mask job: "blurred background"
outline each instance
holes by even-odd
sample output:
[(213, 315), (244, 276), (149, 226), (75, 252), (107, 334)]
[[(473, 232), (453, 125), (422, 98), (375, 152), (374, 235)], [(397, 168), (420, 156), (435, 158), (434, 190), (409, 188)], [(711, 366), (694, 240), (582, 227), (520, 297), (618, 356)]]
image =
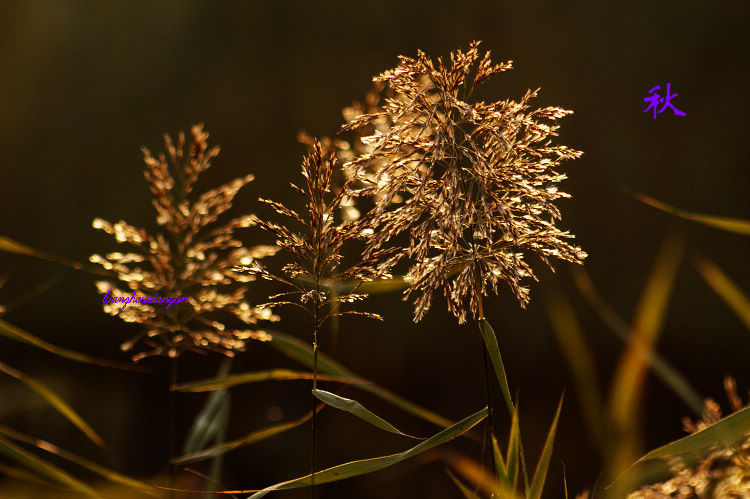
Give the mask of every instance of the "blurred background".
[[(161, 137), (203, 122), (221, 153), (199, 184), (199, 192), (252, 172), (257, 179), (238, 195), (233, 212), (274, 216), (255, 200), (260, 196), (300, 206), (288, 183), (297, 180), (304, 147), (295, 140), (299, 130), (332, 137), (342, 122), (341, 108), (365, 97), (372, 76), (395, 66), (399, 54), (414, 56), (420, 48), (436, 59), (479, 38), (497, 62), (512, 59), (515, 67), (486, 84), (481, 97), (486, 100), (519, 99), (528, 88), (542, 87), (536, 106), (555, 105), (576, 111), (562, 121), (559, 143), (584, 151), (582, 159), (563, 164), (570, 178), (561, 185), (573, 198), (561, 201), (562, 223), (590, 255), (584, 266), (606, 301), (629, 322), (665, 234), (684, 233), (687, 250), (709, 256), (746, 292), (750, 291), (750, 239), (685, 222), (636, 201), (626, 190), (643, 193), (687, 210), (750, 219), (750, 153), (748, 148), (750, 9), (745, 2), (396, 2), (378, 2), (168, 2), (0, 1), (0, 234), (67, 259), (86, 261), (90, 254), (120, 250), (109, 236), (90, 227), (95, 217), (156, 229), (139, 146), (161, 151)], [(112, 451), (113, 462), (27, 388), (11, 378), (0, 379), (0, 421), (141, 478), (164, 472), (168, 454), (167, 361), (157, 358), (142, 362), (154, 372), (141, 374), (78, 364), (5, 340), (0, 359), (49, 384), (99, 432)], [(601, 389), (605, 392), (624, 346), (579, 295), (564, 264), (552, 275), (535, 262), (543, 281), (532, 286), (532, 303), (523, 311), (508, 292), (485, 301), (486, 315), (497, 331), (513, 393), (518, 392), (527, 456), (535, 463), (561, 393), (568, 388), (546, 490), (548, 497), (562, 496), (563, 466), (571, 494), (594, 486), (602, 462), (584, 430), (572, 379), (545, 310), (545, 297), (561, 291), (572, 304), (594, 357)], [(455, 421), (485, 406), (480, 340), (474, 325), (459, 327), (438, 300), (421, 324), (411, 323), (411, 306), (394, 293), (372, 297), (366, 308), (384, 314), (385, 322), (343, 321), (337, 339), (323, 335), (321, 348), (358, 373)], [(3, 319), (58, 345), (112, 359), (128, 360), (118, 346), (140, 329), (103, 313), (92, 275), (29, 258), (0, 253), (0, 272), (12, 272), (0, 292), (2, 305), (52, 279), (53, 287), (5, 315)], [(686, 260), (681, 264), (657, 349), (702, 394), (724, 403), (722, 377), (734, 375), (743, 394), (750, 386), (748, 331)], [(229, 488), (257, 488), (306, 473), (310, 429), (306, 426), (227, 454), (223, 484)], [(377, 473), (320, 488), (322, 497), (460, 497), (440, 464), (413, 460)], [(272, 382), (233, 388), (229, 438), (236, 438), (273, 422), (297, 419), (309, 409), (309, 388), (306, 382)], [(413, 444), (372, 430), (358, 420), (329, 411), (321, 416), (320, 463), (325, 466), (404, 450)], [(643, 397), (647, 449), (683, 436), (680, 419), (691, 414), (687, 406), (658, 380), (650, 377)], [(295, 366), (292, 361), (259, 343), (236, 359), (233, 372)], [(427, 436), (437, 429), (364, 394), (358, 400), (409, 432)], [(669, 84), (678, 95), (672, 103), (688, 116), (644, 113), (649, 88)], [(199, 379), (215, 374), (221, 358), (187, 354), (180, 362), (180, 382)], [(184, 436), (206, 395), (180, 394), (178, 433)], [(277, 328), (308, 340), (305, 318), (288, 312)], [(267, 235), (251, 228), (243, 234), (248, 245), (271, 242)], [(264, 301), (270, 288), (261, 283), (250, 292), (256, 303)], [(476, 458), (481, 450), (474, 442), (458, 442), (457, 447)], [(500, 415), (496, 426), (503, 440), (509, 423)], [(298, 490), (279, 497), (304, 497)]]

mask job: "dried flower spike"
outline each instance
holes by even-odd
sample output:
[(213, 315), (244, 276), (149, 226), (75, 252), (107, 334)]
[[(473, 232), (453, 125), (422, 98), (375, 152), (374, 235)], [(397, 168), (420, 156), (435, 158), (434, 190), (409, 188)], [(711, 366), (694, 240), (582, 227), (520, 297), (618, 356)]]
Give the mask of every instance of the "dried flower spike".
[(142, 148), (146, 165), (144, 174), (154, 198), (153, 204), (157, 212), (157, 223), (165, 228), (167, 232), (154, 235), (121, 221), (113, 224), (98, 218), (93, 221), (93, 227), (113, 235), (119, 243), (128, 243), (136, 248), (136, 252), (124, 254), (116, 252), (101, 256), (95, 253), (89, 260), (115, 273), (120, 282), (102, 281), (95, 283), (100, 293), (110, 292), (113, 297), (131, 296), (133, 291), (139, 291), (144, 295), (187, 296), (189, 303), (168, 308), (141, 303), (128, 306), (104, 304), (104, 311), (127, 322), (139, 323), (146, 328), (142, 334), (122, 345), (123, 350), (130, 350), (141, 339), (148, 349), (133, 356), (135, 361), (150, 355), (166, 355), (176, 357), (185, 350), (201, 351), (212, 350), (228, 355), (244, 349), (247, 339), (268, 340), (268, 335), (263, 331), (244, 327), (237, 329), (226, 321), (232, 317), (247, 325), (255, 325), (260, 320), (279, 320), (269, 309), (250, 305), (244, 298), (248, 287), (237, 284), (252, 281), (255, 277), (235, 271), (237, 265), (249, 265), (266, 256), (275, 254), (278, 248), (274, 246), (258, 246), (247, 248), (235, 237), (236, 229), (254, 226), (252, 215), (244, 215), (222, 224), (217, 223), (218, 218), (229, 210), (238, 191), (254, 178), (251, 174), (206, 192), (193, 201), (188, 198), (200, 174), (207, 169), (219, 152), (219, 147), (208, 147), (208, 134), (200, 123), (192, 127), (189, 145), (181, 132), (176, 145), (165, 135), (166, 155), (162, 153), (156, 158), (146, 149)]
[(362, 186), (350, 194), (371, 196), (375, 204), (366, 255), (383, 250), (401, 231), (409, 234), (409, 245), (398, 249), (399, 255), (410, 259), (406, 297), (418, 292), (415, 304), (415, 321), (420, 320), (429, 309), (433, 293), (442, 289), (449, 309), (463, 324), (469, 312), (475, 317), (481, 316), (481, 299), (491, 290), (496, 293), (499, 280), (507, 283), (523, 307), (529, 301), (529, 290), (521, 284), (523, 279), (535, 277), (524, 256), (530, 252), (539, 255), (548, 265), (550, 256), (580, 264), (587, 254), (566, 241), (574, 236), (557, 228), (554, 222), (562, 216), (553, 202), (566, 195), (555, 186), (567, 176), (556, 171), (562, 160), (579, 158), (582, 152), (552, 144), (549, 138), (556, 135), (557, 125), (547, 124), (573, 112), (555, 106), (530, 110), (530, 101), (538, 94), (529, 90), (519, 102), (508, 100), (489, 103), (468, 101), (475, 89), (489, 78), (512, 67), (511, 63), (492, 64), (488, 51), (481, 59), (476, 40), (466, 52), (459, 50), (451, 54), (449, 65), (439, 58), (436, 65), (420, 50), (416, 59), (400, 56), (398, 66), (373, 79), (387, 84), (392, 96), (386, 99), (380, 111), (355, 116), (341, 130), (348, 131), (375, 127), (374, 133), (361, 140), (370, 148), (345, 165), (353, 169)]
[(276, 244), (290, 255), (291, 261), (283, 267), (284, 277), (273, 274), (258, 262), (241, 268), (252, 274), (285, 284), (290, 290), (271, 297), (271, 301), (263, 306), (292, 305), (303, 309), (315, 317), (316, 328), (321, 326), (329, 317), (345, 314), (355, 314), (379, 318), (379, 315), (349, 310), (340, 313), (338, 305), (362, 300), (367, 296), (356, 291), (356, 284), (353, 291), (342, 294), (335, 292), (346, 281), (362, 282), (374, 279), (391, 277), (387, 270), (389, 266), (388, 260), (378, 266), (376, 262), (386, 256), (384, 252), (377, 253), (344, 270), (338, 268), (342, 258), (342, 246), (346, 241), (358, 238), (361, 234), (364, 222), (360, 220), (344, 220), (339, 223), (336, 219), (348, 191), (349, 181), (334, 191), (332, 183), (336, 165), (335, 154), (325, 154), (320, 141), (312, 140), (309, 153), (302, 163), (302, 174), (306, 181), (303, 187), (292, 184), (292, 188), (304, 197), (306, 204), (304, 216), (280, 203), (265, 199), (259, 199), (275, 210), (303, 227), (303, 234), (297, 234), (286, 226), (255, 218), (258, 226), (274, 234), (277, 238)]

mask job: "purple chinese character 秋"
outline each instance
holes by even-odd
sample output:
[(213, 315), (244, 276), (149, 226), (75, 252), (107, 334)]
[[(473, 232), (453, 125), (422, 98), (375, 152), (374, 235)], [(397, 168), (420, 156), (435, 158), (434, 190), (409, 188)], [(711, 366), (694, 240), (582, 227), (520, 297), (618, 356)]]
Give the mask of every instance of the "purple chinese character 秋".
[[(660, 86), (656, 86), (649, 90), (649, 94), (652, 94), (642, 100), (650, 103), (648, 107), (642, 112), (646, 112), (653, 107), (654, 119), (656, 119), (656, 115), (663, 112), (668, 106), (672, 109), (675, 115), (680, 116), (686, 116), (686, 113), (679, 110), (671, 103), (671, 99), (678, 96), (678, 93), (671, 94), (671, 83), (667, 83), (667, 93), (665, 98), (662, 98), (656, 91), (660, 89)], [(658, 104), (663, 102), (664, 104), (657, 112)]]

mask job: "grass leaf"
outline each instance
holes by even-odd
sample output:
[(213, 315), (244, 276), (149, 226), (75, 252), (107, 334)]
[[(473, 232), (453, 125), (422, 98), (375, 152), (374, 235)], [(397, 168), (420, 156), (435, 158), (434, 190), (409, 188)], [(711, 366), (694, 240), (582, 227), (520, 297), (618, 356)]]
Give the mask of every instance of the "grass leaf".
[[(453, 439), (468, 431), (485, 418), (487, 414), (487, 407), (447, 428), (430, 438), (403, 452), (391, 455), (349, 462), (324, 470), (315, 473), (314, 481), (316, 485), (350, 478), (374, 472), (399, 463)], [(249, 499), (258, 499), (275, 490), (282, 490), (303, 487), (311, 485), (311, 474), (306, 476), (273, 485), (253, 494)]]
[(561, 411), (563, 401), (563, 397), (560, 398), (555, 416), (549, 431), (540, 457), (527, 494), (527, 499), (540, 499), (542, 494), (553, 450), (556, 431)]
[(506, 374), (503, 362), (501, 356), (497, 339), (492, 327), (486, 319), (483, 318), (479, 320), (479, 329), (481, 336), (490, 358), (503, 396), (505, 400), (510, 417), (514, 417), (515, 408), (511, 398)]
[(96, 491), (81, 481), (54, 465), (17, 446), (7, 439), (0, 437), (0, 453), (14, 461), (41, 475), (46, 477), (57, 483), (64, 485), (88, 497), (103, 498)]
[[(445, 428), (450, 427), (453, 423), (449, 420), (403, 398), (357, 375), (325, 354), (318, 353), (318, 371), (327, 374), (353, 380), (359, 388), (373, 394), (410, 414)], [(272, 337), (270, 344), (282, 353), (308, 367), (313, 368), (313, 354), (310, 346), (294, 337), (278, 331), (267, 331)]]
[(681, 218), (685, 219), (718, 229), (744, 235), (750, 235), (750, 221), (742, 219), (709, 215), (686, 211), (669, 205), (643, 194), (637, 193), (632, 193), (635, 198), (648, 205)]
[(86, 265), (64, 258), (51, 255), (6, 237), (0, 235), (0, 251), (29, 256), (63, 265), (78, 270), (82, 270), (87, 272), (109, 277), (113, 275), (111, 272), (107, 272), (92, 265)]
[(453, 482), (454, 482), (461, 492), (465, 499), (480, 499), (480, 496), (476, 494), (472, 491), (462, 482), (449, 470), (446, 469), (446, 472)]
[(386, 421), (373, 413), (367, 409), (357, 401), (343, 397), (327, 391), (316, 389), (311, 392), (316, 397), (328, 405), (350, 413), (369, 423), (374, 426), (386, 431), (411, 438), (419, 439), (421, 438), (409, 435), (402, 432)]
[(0, 335), (16, 341), (28, 344), (47, 351), (58, 356), (79, 362), (102, 366), (143, 372), (148, 370), (140, 366), (134, 366), (127, 363), (101, 359), (81, 353), (55, 346), (1, 319), (0, 320)]
[(708, 259), (703, 257), (696, 257), (693, 261), (694, 266), (706, 282), (712, 289), (732, 310), (742, 322), (749, 331), (750, 329), (750, 300), (743, 292), (715, 263)]
[(248, 445), (265, 439), (292, 429), (304, 424), (312, 418), (312, 412), (309, 413), (297, 420), (270, 426), (259, 430), (254, 431), (238, 439), (217, 444), (206, 449), (174, 458), (171, 462), (174, 464), (184, 464), (201, 461), (223, 455), (230, 451), (242, 446)]
[(55, 393), (40, 382), (1, 362), (0, 363), (0, 371), (24, 383), (43, 398), (61, 414), (84, 433), (87, 437), (99, 447), (104, 448), (105, 444), (99, 435), (85, 422), (82, 417), (66, 403)]
[[(219, 425), (215, 424), (220, 413), (228, 393), (225, 389), (212, 392), (203, 407), (194, 420), (183, 447), (183, 454), (191, 454), (202, 450), (216, 435)], [(231, 368), (231, 359), (224, 359), (220, 365), (217, 376), (220, 380), (226, 376)]]
[[(213, 379), (179, 384), (172, 387), (172, 391), (191, 392), (203, 392), (229, 388), (237, 385), (272, 380), (313, 380), (313, 372), (304, 372), (285, 369), (272, 369), (270, 370), (237, 374), (217, 379)], [(362, 382), (351, 378), (334, 376), (318, 375), (318, 381), (330, 381), (344, 383), (362, 384)]]
[(76, 464), (92, 472), (101, 476), (112, 483), (117, 483), (134, 489), (149, 495), (156, 496), (160, 495), (156, 488), (107, 468), (88, 460), (74, 454), (46, 441), (29, 436), (5, 426), (0, 426), (0, 433), (14, 440), (26, 443), (44, 451)]

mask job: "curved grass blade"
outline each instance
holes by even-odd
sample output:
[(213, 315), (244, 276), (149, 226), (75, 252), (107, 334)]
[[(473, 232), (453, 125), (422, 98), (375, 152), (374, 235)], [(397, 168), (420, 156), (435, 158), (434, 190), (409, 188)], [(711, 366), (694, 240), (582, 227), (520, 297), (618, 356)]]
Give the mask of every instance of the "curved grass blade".
[(521, 456), (520, 452), (521, 441), (518, 412), (515, 412), (511, 424), (510, 434), (506, 459), (507, 467), (506, 473), (508, 486), (512, 491), (516, 490), (519, 472)]
[[(270, 370), (238, 374), (218, 379), (214, 379), (178, 384), (170, 388), (174, 391), (187, 392), (203, 392), (224, 389), (242, 384), (259, 382), (273, 380), (313, 380), (313, 373), (309, 372), (296, 371), (285, 369), (272, 369)], [(346, 377), (318, 375), (318, 381), (330, 381), (343, 383), (366, 384), (361, 381)]]
[(48, 487), (54, 485), (53, 483), (40, 477), (38, 475), (19, 467), (8, 466), (0, 463), (0, 476), (8, 477), (16, 480), (40, 485)]
[[(613, 333), (626, 344), (639, 340), (630, 335), (631, 328), (604, 300), (595, 288), (589, 276), (583, 269), (575, 268), (572, 275), (576, 286), (584, 298)], [(692, 387), (684, 376), (679, 372), (655, 350), (650, 350), (648, 360), (655, 374), (698, 416), (702, 415), (704, 406), (702, 397)]]
[(46, 477), (57, 483), (64, 485), (77, 492), (89, 497), (102, 498), (96, 491), (81, 481), (72, 476), (56, 466), (40, 458), (17, 446), (7, 439), (0, 437), (0, 453), (34, 471), (41, 475)]
[(709, 215), (686, 211), (672, 206), (640, 193), (631, 193), (635, 198), (648, 205), (681, 218), (685, 219), (718, 229), (744, 235), (750, 235), (750, 221), (742, 219)]
[[(227, 397), (229, 393), (224, 389), (211, 393), (203, 407), (194, 420), (183, 447), (183, 454), (189, 454), (197, 452), (201, 450), (215, 437), (219, 426), (216, 422)], [(219, 380), (226, 377), (231, 368), (231, 359), (224, 359), (220, 365), (217, 375)]]
[(32, 437), (12, 429), (4, 426), (0, 426), (0, 434), (4, 435), (14, 440), (26, 443), (44, 451), (60, 457), (68, 461), (76, 464), (92, 472), (101, 476), (112, 483), (117, 483), (140, 491), (148, 495), (159, 496), (157, 489), (147, 484), (131, 478), (97, 464), (58, 447), (52, 443)]
[(134, 366), (128, 363), (101, 359), (81, 353), (53, 345), (1, 319), (0, 320), (0, 335), (19, 342), (28, 344), (47, 351), (58, 356), (79, 362), (102, 366), (134, 371), (147, 372), (149, 370), (141, 366)]
[(457, 487), (461, 492), (465, 499), (480, 499), (480, 496), (476, 494), (472, 491), (451, 472), (450, 470), (446, 469), (446, 472), (451, 479)]
[(312, 411), (301, 418), (294, 421), (275, 425), (252, 432), (241, 438), (231, 441), (218, 444), (203, 450), (177, 457), (172, 460), (172, 464), (184, 464), (206, 460), (220, 456), (239, 447), (257, 442), (302, 425), (309, 421), (312, 417)]
[[(665, 464), (676, 457), (687, 466), (693, 466), (702, 461), (711, 452), (719, 448), (737, 445), (748, 438), (750, 434), (750, 408), (745, 408), (731, 415), (704, 429), (655, 449), (643, 456), (635, 462), (618, 478), (616, 482), (608, 487), (609, 489), (634, 476), (640, 478), (646, 476), (646, 472), (642, 468), (653, 463), (660, 463)], [(657, 480), (672, 475), (667, 466), (652, 467), (648, 475), (650, 479)]]
[(13, 240), (4, 236), (0, 236), (0, 251), (29, 256), (70, 267), (76, 270), (80, 270), (108, 277), (112, 277), (112, 273), (91, 265), (84, 265), (78, 262), (49, 254)]
[[(410, 414), (445, 428), (450, 427), (453, 423), (449, 420), (403, 398), (357, 375), (325, 354), (318, 353), (318, 371), (327, 374), (353, 380), (358, 387), (373, 394)], [(313, 354), (310, 346), (294, 337), (278, 331), (267, 331), (272, 337), (270, 344), (285, 355), (311, 368), (313, 367)]]
[(511, 396), (503, 362), (501, 356), (497, 339), (492, 327), (486, 319), (483, 318), (479, 320), (479, 330), (489, 355), (507, 407), (510, 417), (513, 418), (515, 412), (515, 408)]
[(548, 470), (549, 463), (551, 459), (558, 422), (563, 402), (562, 396), (557, 407), (556, 413), (549, 431), (540, 457), (527, 494), (527, 499), (540, 499), (541, 497)]
[(667, 309), (684, 248), (684, 239), (667, 238), (660, 250), (640, 299), (636, 312), (633, 329), (631, 334), (634, 341), (631, 341), (623, 355), (613, 381), (610, 400), (610, 411), (616, 426), (621, 429), (630, 428), (637, 419), (637, 412), (648, 366), (648, 355), (654, 350), (656, 342), (661, 332)]
[(590, 349), (587, 345), (579, 322), (569, 302), (561, 292), (555, 292), (546, 302), (548, 315), (557, 339), (569, 368), (573, 375), (581, 410), (592, 438), (600, 451), (605, 452), (605, 433), (602, 401), (600, 388), (597, 382), (597, 375)]
[[(349, 462), (324, 470), (316, 472), (314, 479), (316, 485), (342, 480), (374, 472), (399, 463), (453, 439), (468, 431), (485, 418), (487, 414), (487, 407), (447, 428), (430, 438), (403, 452), (391, 455)], [(311, 474), (303, 477), (276, 484), (266, 488), (252, 495), (249, 499), (258, 499), (275, 490), (283, 490), (308, 486), (312, 484)]]
[(697, 257), (693, 259), (693, 264), (698, 272), (712, 289), (732, 310), (743, 323), (748, 330), (750, 330), (750, 300), (743, 292), (715, 263), (708, 259), (703, 257)]
[(51, 390), (36, 380), (5, 364), (0, 361), (0, 371), (24, 383), (42, 397), (60, 413), (80, 430), (93, 442), (101, 448), (105, 448), (105, 444), (99, 435), (82, 419), (80, 415), (75, 411)]
[(328, 405), (350, 413), (354, 415), (376, 427), (388, 432), (415, 439), (424, 440), (424, 439), (412, 436), (402, 432), (386, 421), (373, 413), (367, 409), (358, 402), (323, 390), (316, 389), (311, 391), (315, 397)]
[[(451, 466), (452, 469), (473, 485), (486, 493), (488, 497), (495, 499), (519, 499), (519, 496), (505, 484), (497, 480), (478, 463), (473, 460), (449, 450), (443, 450), (440, 454), (441, 459)], [(476, 495), (473, 497), (480, 497)]]

